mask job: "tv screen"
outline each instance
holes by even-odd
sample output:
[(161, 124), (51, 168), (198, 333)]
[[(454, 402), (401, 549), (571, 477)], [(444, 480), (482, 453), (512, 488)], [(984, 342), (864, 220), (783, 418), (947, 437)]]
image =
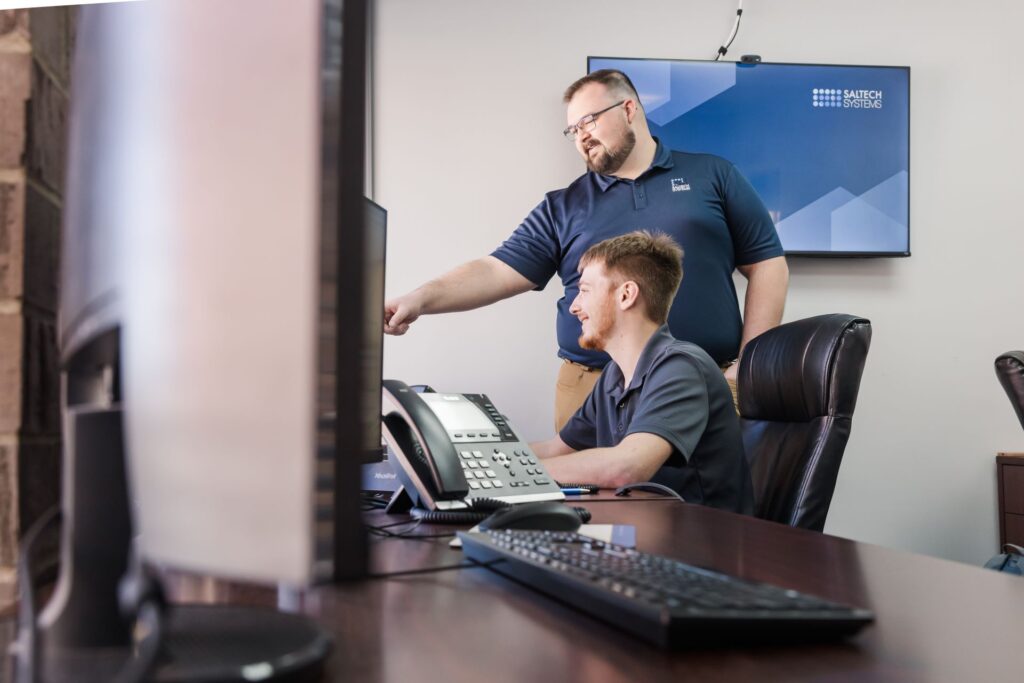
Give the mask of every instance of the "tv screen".
[(682, 151), (711, 153), (730, 160), (756, 189), (771, 215), (787, 255), (844, 256), (909, 256), (909, 67), (788, 64), (589, 57), (588, 71), (610, 68), (625, 72), (636, 86), (653, 135), (670, 148)]

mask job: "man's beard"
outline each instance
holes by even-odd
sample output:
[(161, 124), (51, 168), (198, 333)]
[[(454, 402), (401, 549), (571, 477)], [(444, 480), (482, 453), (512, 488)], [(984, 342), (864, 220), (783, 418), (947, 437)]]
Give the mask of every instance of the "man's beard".
[(585, 150), (585, 160), (587, 168), (591, 171), (604, 175), (609, 175), (619, 170), (634, 149), (636, 142), (636, 136), (632, 129), (626, 128), (621, 144), (617, 147), (608, 147), (595, 142), (595, 146), (599, 148), (597, 155), (592, 157), (589, 149)]
[(592, 328), (589, 334), (585, 333), (581, 334), (578, 338), (578, 342), (581, 348), (590, 350), (603, 351), (606, 345), (613, 326), (612, 316), (606, 314), (600, 324), (594, 326), (594, 318), (589, 318)]

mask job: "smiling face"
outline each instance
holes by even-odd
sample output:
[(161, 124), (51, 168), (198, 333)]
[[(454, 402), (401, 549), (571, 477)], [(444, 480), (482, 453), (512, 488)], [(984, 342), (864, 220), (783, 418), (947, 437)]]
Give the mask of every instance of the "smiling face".
[(604, 350), (617, 321), (618, 308), (616, 304), (616, 293), (619, 286), (609, 277), (602, 262), (593, 262), (584, 267), (579, 282), (579, 291), (570, 308), (570, 313), (574, 315), (581, 321), (582, 331), (578, 341), (583, 349)]
[[(627, 100), (624, 104), (610, 109), (598, 115), (596, 128), (591, 131), (579, 130), (575, 140), (576, 147), (583, 158), (589, 170), (606, 175), (613, 174), (622, 167), (636, 146), (636, 136), (628, 120), (627, 108), (635, 105), (632, 100)], [(568, 104), (567, 111), (567, 126), (575, 125), (584, 117), (607, 108), (622, 98), (609, 91), (607, 87), (599, 83), (589, 83), (577, 91)]]

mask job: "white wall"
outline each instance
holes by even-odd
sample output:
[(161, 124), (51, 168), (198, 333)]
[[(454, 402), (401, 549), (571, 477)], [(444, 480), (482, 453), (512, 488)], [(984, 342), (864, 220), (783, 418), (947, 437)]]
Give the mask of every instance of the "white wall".
[[(1016, 51), (1024, 6), (1008, 0), (979, 0), (970, 4), (883, 0), (747, 0), (742, 27), (728, 58), (758, 52), (766, 61), (906, 65), (912, 66), (911, 258), (883, 260), (793, 260), (786, 321), (826, 312), (850, 312), (872, 319), (874, 334), (853, 428), (826, 530), (838, 535), (978, 564), (997, 551), (995, 452), (1024, 449), (1024, 435), (993, 374), (992, 363), (998, 352), (1024, 347), (1021, 258), (1024, 251), (1018, 166), (1024, 146), (1017, 125), (1024, 107)], [(565, 86), (584, 72), (586, 55), (688, 58), (710, 58), (732, 26), (735, 3), (725, 0), (557, 1), (377, 0), (375, 184), (377, 200), (390, 210), (388, 292), (394, 296), (457, 264), (491, 251), (548, 191), (565, 185), (583, 170), (572, 147), (559, 136), (565, 122), (560, 96)], [(386, 340), (385, 375), (454, 391), (488, 392), (529, 440), (550, 436), (555, 370), (554, 304), (560, 294), (557, 279), (545, 289), (479, 311), (421, 319), (405, 337)]]

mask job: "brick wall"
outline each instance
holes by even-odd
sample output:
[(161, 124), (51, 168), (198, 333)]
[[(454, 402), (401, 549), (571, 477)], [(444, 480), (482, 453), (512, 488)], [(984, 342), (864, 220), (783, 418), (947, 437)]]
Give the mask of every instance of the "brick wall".
[(0, 605), (11, 598), (19, 537), (41, 513), (59, 500), (60, 471), (59, 370), (55, 333), (58, 298), (58, 274), (70, 67), (76, 12), (70, 7), (0, 11)]

